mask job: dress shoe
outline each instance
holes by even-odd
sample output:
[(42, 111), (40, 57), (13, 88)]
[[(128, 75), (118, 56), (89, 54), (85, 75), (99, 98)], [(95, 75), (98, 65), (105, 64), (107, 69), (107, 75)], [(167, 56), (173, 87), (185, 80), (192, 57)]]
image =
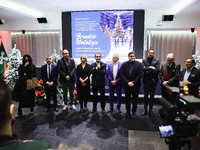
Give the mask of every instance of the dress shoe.
[(34, 111), (32, 111), (31, 110), (30, 115), (34, 115)]
[(84, 109), (87, 110), (87, 105), (86, 106), (85, 104)]
[(108, 113), (112, 113), (113, 112), (113, 108), (110, 108), (108, 111)]
[(93, 109), (89, 112), (94, 113), (96, 112), (96, 109)]
[(134, 114), (136, 113), (132, 113), (132, 116), (130, 116), (134, 119), (136, 119), (138, 117)]
[(80, 113), (84, 112), (83, 111), (83, 109), (80, 109)]
[(101, 114), (105, 114), (105, 110), (103, 108), (101, 112), (103, 113)]
[(126, 118), (130, 117), (130, 112), (126, 112), (125, 117)]
[(120, 109), (117, 109), (117, 114), (121, 114), (121, 113)]
[(148, 111), (144, 110), (141, 115), (143, 116), (147, 114), (147, 112)]
[(154, 114), (152, 110), (149, 110), (149, 116), (154, 116)]
[(51, 110), (48, 108), (44, 111), (47, 112)]
[(22, 118), (22, 114), (16, 114), (18, 115), (14, 118)]
[(54, 108), (54, 111), (56, 112), (60, 111), (56, 108)]

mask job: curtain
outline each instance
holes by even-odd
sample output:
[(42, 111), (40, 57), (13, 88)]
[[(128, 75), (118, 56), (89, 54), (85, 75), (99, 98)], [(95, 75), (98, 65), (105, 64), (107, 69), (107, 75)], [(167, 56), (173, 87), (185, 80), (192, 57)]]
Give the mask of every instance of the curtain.
[(16, 43), (17, 48), (21, 51), (21, 55), (29, 54), (32, 58), (33, 59), (33, 63), (37, 66), (40, 66), (44, 64), (46, 59), (46, 56), (54, 54), (53, 53), (55, 48), (57, 53), (57, 54), (61, 55), (62, 53), (62, 51), (60, 49), (60, 36), (59, 32), (28, 32), (24, 34), (18, 33), (12, 33), (11, 36), (12, 46), (13, 48)]
[(185, 68), (185, 60), (190, 57), (191, 57), (194, 51), (195, 46), (194, 48), (195, 43), (194, 42), (196, 37), (196, 33), (191, 33), (191, 31), (151, 31), (149, 36), (150, 40), (150, 47), (154, 49), (155, 51), (155, 57), (156, 57), (160, 60), (161, 64), (162, 62), (166, 62), (166, 57), (168, 53), (173, 53), (175, 57), (175, 62), (181, 64), (181, 69)]

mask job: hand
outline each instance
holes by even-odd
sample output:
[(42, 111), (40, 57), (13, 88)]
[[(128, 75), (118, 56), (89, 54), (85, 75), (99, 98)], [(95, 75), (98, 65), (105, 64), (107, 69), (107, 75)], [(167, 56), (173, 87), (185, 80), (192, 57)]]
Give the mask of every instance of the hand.
[(166, 87), (168, 87), (167, 81), (164, 81), (162, 84)]
[(134, 83), (132, 82), (128, 82), (128, 86), (131, 87), (135, 86), (134, 85)]
[(112, 81), (111, 82), (112, 85), (116, 85), (118, 83), (114, 80)]
[(66, 77), (66, 80), (70, 81), (70, 76), (68, 74)]
[(97, 65), (97, 69), (100, 69), (101, 66), (99, 62)]
[(190, 83), (187, 79), (185, 82), (185, 84), (191, 84), (191, 81)]
[(28, 66), (29, 64), (28, 60), (24, 65), (24, 67)]
[(155, 70), (156, 68), (153, 66), (149, 66), (149, 69)]

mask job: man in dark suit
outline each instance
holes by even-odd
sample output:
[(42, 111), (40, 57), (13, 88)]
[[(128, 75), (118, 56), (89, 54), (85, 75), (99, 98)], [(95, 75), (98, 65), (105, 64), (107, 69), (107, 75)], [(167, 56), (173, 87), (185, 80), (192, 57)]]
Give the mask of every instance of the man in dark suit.
[(113, 112), (114, 93), (115, 88), (116, 89), (117, 97), (117, 113), (121, 113), (120, 109), (121, 107), (121, 99), (122, 101), (121, 93), (122, 87), (120, 75), (119, 71), (120, 73), (121, 63), (117, 61), (119, 61), (119, 55), (117, 54), (113, 54), (113, 59), (112, 57), (113, 63), (109, 64), (108, 67), (107, 72), (107, 76), (109, 80), (109, 94), (110, 110), (109, 108), (108, 112)]
[[(152, 107), (153, 109), (154, 99), (154, 95), (156, 87), (158, 80), (158, 76), (160, 69), (160, 61), (156, 58), (153, 56), (155, 55), (155, 51), (152, 49), (151, 48), (148, 52), (148, 57), (144, 59), (142, 63), (144, 72), (143, 79), (144, 97), (144, 110), (142, 114), (142, 115), (146, 115), (147, 113), (147, 107), (149, 103), (149, 115), (152, 116), (153, 116)], [(150, 102), (148, 102), (148, 96), (150, 93)]]
[(135, 60), (135, 52), (129, 52), (128, 57), (129, 57), (129, 61), (123, 63), (121, 67), (120, 72), (121, 78), (123, 82), (125, 92), (126, 106), (126, 112), (125, 116), (126, 118), (130, 116), (130, 112), (131, 94), (132, 96), (133, 105), (132, 108), (132, 118), (136, 118), (136, 115), (135, 115), (137, 108), (137, 103), (139, 91), (141, 83), (141, 80), (143, 72), (142, 64), (139, 62)]
[(54, 105), (54, 110), (57, 111), (59, 110), (56, 109), (57, 103), (56, 91), (57, 81), (58, 74), (56, 65), (52, 64), (52, 60), (51, 56), (47, 56), (46, 59), (47, 64), (43, 65), (41, 69), (41, 78), (42, 78), (45, 89), (47, 104), (47, 108), (46, 112), (49, 111), (50, 107), (50, 99), (52, 93)]
[(166, 88), (164, 87), (171, 86), (178, 86), (178, 78), (180, 71), (180, 64), (177, 64), (173, 61), (175, 60), (174, 55), (173, 53), (169, 53), (167, 56), (167, 62), (162, 63), (160, 72), (159, 73), (160, 78), (161, 82), (161, 84), (162, 96), (165, 97), (165, 90)]
[(104, 76), (106, 72), (106, 64), (102, 62), (101, 61), (101, 55), (100, 53), (96, 53), (95, 56), (96, 62), (92, 63), (91, 66), (92, 82), (93, 98), (93, 109), (91, 111), (92, 113), (96, 112), (97, 108), (97, 103), (98, 89), (100, 93), (100, 94), (102, 114), (106, 113), (105, 112), (105, 80)]
[(59, 79), (62, 85), (64, 101), (65, 104), (64, 105), (63, 110), (67, 110), (68, 108), (68, 106), (67, 106), (69, 102), (68, 101), (67, 94), (68, 96), (68, 90), (69, 88), (70, 99), (71, 109), (76, 110), (76, 108), (74, 104), (74, 99), (73, 95), (75, 79), (75, 72), (76, 68), (74, 60), (75, 59), (69, 58), (69, 53), (67, 49), (64, 49), (63, 52), (63, 57), (59, 60), (57, 65), (58, 71), (60, 75), (60, 79)]
[(186, 59), (186, 68), (182, 70), (182, 71), (179, 76), (179, 80), (182, 82), (184, 82), (184, 84), (188, 85), (189, 90), (189, 94), (192, 95), (197, 96), (198, 94), (198, 88), (200, 84), (200, 70), (195, 67), (195, 60), (193, 58), (190, 58)]

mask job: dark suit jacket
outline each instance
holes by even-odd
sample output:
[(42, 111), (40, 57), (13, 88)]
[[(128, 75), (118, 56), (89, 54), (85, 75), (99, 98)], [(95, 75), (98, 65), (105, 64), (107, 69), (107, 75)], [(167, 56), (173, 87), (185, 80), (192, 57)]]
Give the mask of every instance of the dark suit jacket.
[[(146, 82), (150, 80), (152, 80), (152, 82), (156, 84), (158, 80), (158, 74), (160, 70), (160, 61), (156, 58), (154, 57), (151, 63), (148, 62), (147, 58), (143, 59), (143, 62), (142, 63), (144, 72), (143, 79), (144, 85), (145, 83)], [(149, 69), (149, 66), (154, 66), (156, 69), (155, 70)]]
[(76, 69), (74, 59), (70, 58), (68, 58), (68, 67), (66, 64), (64, 60), (64, 58), (63, 58), (59, 60), (58, 59), (58, 63), (57, 65), (58, 71), (60, 75), (60, 82), (63, 83), (67, 81), (66, 78), (67, 75), (69, 75), (72, 82), (74, 83), (75, 81), (75, 73)]
[[(197, 95), (198, 91), (198, 87), (200, 84), (200, 70), (195, 67), (193, 67), (193, 68), (189, 77), (188, 76), (188, 81), (191, 82), (191, 85), (188, 85), (189, 89), (189, 93), (192, 95)], [(183, 69), (180, 73), (179, 77), (179, 81), (183, 81), (186, 70), (186, 69), (187, 68)]]
[(141, 80), (143, 72), (142, 63), (141, 63), (137, 61), (134, 62), (133, 68), (131, 72), (131, 73), (130, 75), (130, 70), (129, 61), (125, 62), (124, 62), (121, 67), (120, 72), (121, 78), (123, 82), (124, 86), (128, 87), (128, 82), (134, 81), (134, 85), (135, 87), (139, 87), (141, 84)]
[[(180, 71), (180, 64), (176, 64), (175, 62), (171, 65), (169, 73), (169, 79), (167, 84), (170, 86), (178, 86), (178, 79)], [(159, 76), (161, 81), (161, 85), (164, 81), (164, 77), (166, 70), (167, 64), (165, 61), (163, 64), (162, 62), (160, 73), (159, 71)]]
[[(112, 81), (114, 80), (113, 75), (113, 67), (114, 63), (112, 63), (108, 65), (107, 72), (106, 71), (107, 75), (107, 76), (109, 80), (109, 85), (112, 85), (111, 82)], [(118, 66), (116, 78), (117, 85), (121, 85), (121, 84), (120, 69), (122, 64), (119, 62), (118, 61)]]
[(100, 69), (96, 69), (97, 63), (95, 62), (91, 64), (91, 68), (92, 80), (92, 86), (105, 86), (105, 80), (104, 76), (106, 72), (106, 64), (102, 62), (100, 62), (101, 67)]
[(55, 83), (52, 85), (54, 86), (58, 85), (57, 84), (58, 73), (56, 65), (52, 64), (51, 65), (51, 72), (50, 77), (48, 80), (47, 68), (47, 64), (46, 64), (42, 66), (41, 71), (41, 77), (43, 81), (44, 86), (46, 87), (48, 85), (46, 83), (47, 81)]

